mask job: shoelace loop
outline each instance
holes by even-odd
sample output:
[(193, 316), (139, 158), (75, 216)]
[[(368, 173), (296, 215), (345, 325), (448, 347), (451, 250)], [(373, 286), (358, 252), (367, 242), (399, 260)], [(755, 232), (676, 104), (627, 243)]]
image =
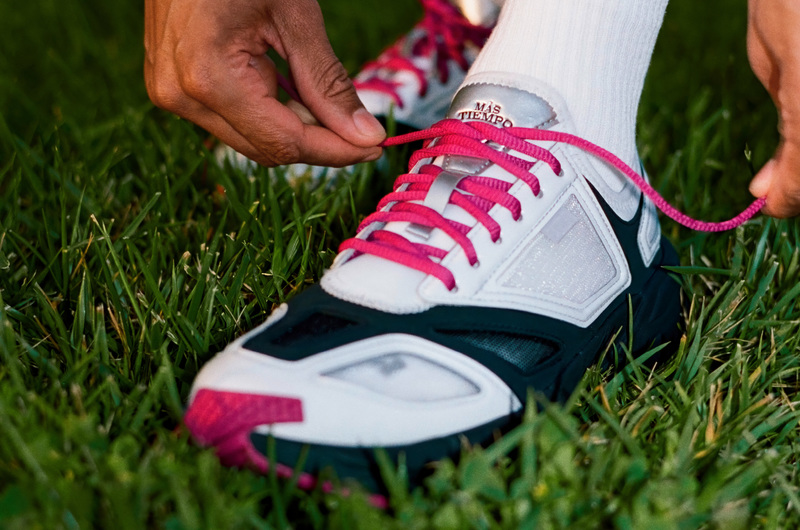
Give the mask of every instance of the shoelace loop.
[(465, 47), (469, 42), (481, 48), (491, 32), (490, 28), (471, 24), (454, 6), (444, 0), (421, 0), (424, 10), (424, 16), (414, 29), (422, 36), (412, 43), (408, 43), (406, 36), (388, 48), (375, 60), (365, 64), (360, 75), (353, 81), (358, 89), (365, 89), (383, 93), (391, 97), (400, 109), (405, 105), (397, 90), (401, 85), (381, 72), (395, 72), (406, 71), (412, 73), (418, 80), (420, 96), (424, 96), (428, 89), (428, 76), (425, 70), (414, 64), (413, 57), (433, 57), (436, 62), (436, 72), (442, 84), (447, 83), (449, 76), (449, 62), (454, 60), (464, 72), (470, 67), (465, 54)]
[[(722, 222), (709, 222), (693, 219), (670, 205), (649, 183), (614, 154), (578, 136), (556, 131), (516, 127), (502, 128), (486, 123), (448, 119), (437, 123), (429, 129), (389, 138), (381, 144), (385, 147), (423, 140), (423, 147), (413, 154), (409, 163), (409, 173), (398, 176), (392, 192), (379, 202), (377, 211), (366, 218), (359, 227), (359, 233), (374, 223), (407, 222), (445, 232), (464, 252), (471, 266), (479, 266), (478, 258), (473, 244), (467, 236), (472, 227), (446, 218), (440, 213), (419, 202), (424, 201), (434, 181), (444, 170), (434, 164), (423, 164), (416, 173), (410, 173), (421, 160), (447, 155), (460, 155), (488, 160), (503, 168), (529, 186), (535, 196), (540, 194), (539, 179), (530, 171), (537, 161), (544, 162), (556, 174), (561, 174), (561, 164), (551, 152), (530, 142), (534, 141), (565, 143), (579, 148), (616, 168), (628, 177), (666, 215), (682, 225), (697, 231), (716, 232), (732, 229), (752, 218), (765, 204), (766, 198), (759, 198), (733, 219)], [(438, 263), (448, 253), (438, 247), (416, 242), (380, 227), (361, 238), (351, 238), (342, 243), (339, 252), (351, 249), (358, 254), (372, 254), (437, 277), (451, 291), (457, 287), (451, 270)], [(447, 202), (459, 206), (487, 229), (493, 242), (500, 241), (501, 226), (488, 213), (493, 206), (498, 205), (508, 210), (515, 221), (521, 218), (521, 206), (518, 200), (508, 192), (513, 184), (488, 177), (470, 176), (461, 179)], [(532, 162), (491, 147), (488, 142), (533, 158)]]

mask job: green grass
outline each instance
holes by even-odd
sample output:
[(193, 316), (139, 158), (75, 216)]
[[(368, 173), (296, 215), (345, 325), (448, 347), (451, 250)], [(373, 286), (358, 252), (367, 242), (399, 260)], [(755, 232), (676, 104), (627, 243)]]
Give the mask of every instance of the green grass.
[[(800, 259), (798, 223), (761, 218), (734, 232), (717, 235), (693, 234), (666, 220), (662, 226), (681, 254), (689, 324), (677, 355), (652, 372), (635, 363), (619, 374), (590, 370), (569, 404), (529, 408), (525, 423), (488, 448), (468, 450), (458, 464), (442, 461), (422, 488), (409, 491), (402, 468), (384, 467), (392, 508), (384, 512), (371, 508), (357, 488), (352, 496), (297, 491), (292, 483), (220, 466), (212, 452), (194, 446), (180, 426), (183, 404), (198, 368), (229, 341), (261, 322), (275, 305), (319, 278), (339, 243), (373, 207), (402, 166), (399, 160), (384, 174), (367, 165), (327, 186), (289, 185), (280, 170), (259, 169), (252, 177), (217, 165), (204, 146), (207, 133), (151, 107), (141, 81), (142, 4), (45, 0), (0, 7), (0, 368), (0, 528), (270, 528), (297, 527), (512, 528), (607, 527), (630, 528), (787, 528), (800, 526), (798, 407), (800, 328)], [(731, 216), (749, 202), (745, 184), (776, 143), (774, 109), (748, 69), (744, 49), (744, 1), (675, 2), (670, 6), (641, 106), (639, 139), (643, 158), (657, 188), (680, 207), (701, 218), (717, 220)], [(409, 26), (419, 12), (413, 2), (323, 0), (331, 40), (351, 71)]]

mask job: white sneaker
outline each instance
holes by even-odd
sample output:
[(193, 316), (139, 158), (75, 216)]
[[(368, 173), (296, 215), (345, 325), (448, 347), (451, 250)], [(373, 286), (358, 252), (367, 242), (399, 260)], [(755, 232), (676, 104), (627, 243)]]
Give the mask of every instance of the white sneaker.
[[(472, 24), (454, 5), (445, 0), (421, 0), (424, 10), (424, 17), (411, 31), (379, 55), (376, 60), (366, 64), (354, 80), (355, 87), (362, 101), (371, 113), (379, 117), (388, 117), (391, 113), (396, 121), (416, 129), (423, 129), (429, 127), (444, 115), (454, 94), (463, 81), (469, 68), (491, 32), (491, 27)], [(480, 2), (494, 6), (490, 0)]]
[(628, 345), (629, 317), (633, 323), (633, 356), (665, 341), (677, 346), (681, 317), (680, 288), (661, 266), (678, 264), (673, 248), (662, 238), (653, 203), (627, 178), (611, 166), (590, 163), (591, 145), (568, 134), (575, 132), (566, 104), (548, 87), (528, 77), (489, 73), (472, 76), (455, 97), (447, 119), (419, 137), (435, 138), (413, 156), (408, 174), (399, 176), (394, 189), (363, 224), (357, 236), (344, 242), (334, 263), (319, 283), (278, 308), (264, 324), (234, 342), (204, 367), (195, 381), (185, 422), (198, 441), (216, 447), (224, 463), (267, 469), (267, 438), (272, 435), (279, 472), (290, 473), (304, 446), (309, 448), (302, 484), (314, 484), (310, 477), (331, 465), (341, 478), (353, 477), (374, 490), (381, 487), (372, 448), (383, 447), (392, 458), (402, 452), (412, 481), (419, 478), (427, 462), (458, 454), (463, 442), (484, 443), (519, 420), (530, 389), (554, 401), (569, 397), (585, 372), (611, 343)]

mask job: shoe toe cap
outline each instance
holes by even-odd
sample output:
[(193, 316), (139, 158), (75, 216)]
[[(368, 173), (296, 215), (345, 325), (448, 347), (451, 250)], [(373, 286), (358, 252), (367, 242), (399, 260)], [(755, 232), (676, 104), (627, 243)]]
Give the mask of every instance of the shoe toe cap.
[[(200, 397), (207, 408), (209, 392), (224, 402), (222, 416), (234, 416), (244, 406), (251, 421), (245, 428), (284, 439), (306, 443), (343, 446), (398, 446), (459, 432), (490, 422), (519, 410), (522, 404), (496, 375), (471, 359), (440, 345), (416, 337), (388, 334), (319, 354), (299, 361), (288, 361), (277, 359), (233, 345), (210, 361), (199, 374), (191, 393), (188, 417), (199, 417)], [(268, 409), (263, 413), (249, 413), (252, 407)], [(297, 407), (297, 414), (284, 413), (287, 407)]]

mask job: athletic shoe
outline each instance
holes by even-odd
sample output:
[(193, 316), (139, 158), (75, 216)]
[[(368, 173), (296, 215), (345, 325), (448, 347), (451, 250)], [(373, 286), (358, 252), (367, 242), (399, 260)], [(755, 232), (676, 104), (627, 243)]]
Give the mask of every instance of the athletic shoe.
[(214, 446), (225, 463), (267, 469), (268, 436), (274, 437), (274, 455), (283, 474), (296, 464), (304, 446), (309, 448), (304, 471), (313, 475), (330, 465), (340, 478), (353, 477), (371, 489), (381, 488), (372, 448), (382, 447), (394, 458), (402, 451), (411, 479), (418, 479), (427, 462), (458, 454), (464, 439), (476, 445), (491, 441), (496, 433), (517, 423), (530, 389), (551, 400), (566, 400), (586, 371), (611, 344), (626, 344), (629, 318), (633, 320), (633, 356), (662, 343), (678, 344), (681, 309), (679, 287), (662, 266), (679, 264), (673, 248), (661, 236), (654, 205), (617, 169), (593, 159), (592, 153), (620, 166), (610, 154), (576, 137), (566, 104), (552, 89), (528, 77), (489, 73), (472, 76), (454, 99), (447, 120), (408, 139), (429, 139), (411, 158), (409, 174), (399, 176), (394, 189), (363, 223), (357, 236), (344, 242), (333, 265), (320, 282), (277, 309), (264, 324), (231, 344), (202, 369), (194, 384), (185, 423), (199, 442)]
[[(445, 114), (452, 98), (491, 31), (491, 27), (472, 24), (457, 8), (446, 0), (420, 0), (424, 9), (423, 19), (406, 35), (384, 51), (375, 61), (367, 63), (353, 81), (360, 98), (370, 112), (379, 117), (393, 116), (397, 122), (415, 129), (428, 128)], [(491, 0), (482, 1), (491, 4)]]

